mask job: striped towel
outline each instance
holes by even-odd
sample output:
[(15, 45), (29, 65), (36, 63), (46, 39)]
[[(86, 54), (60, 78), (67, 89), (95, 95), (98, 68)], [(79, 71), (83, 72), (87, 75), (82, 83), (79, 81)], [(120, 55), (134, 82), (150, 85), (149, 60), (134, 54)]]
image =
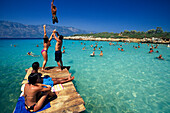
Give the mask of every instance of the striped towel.
[(51, 89), (52, 92), (60, 91), (64, 89), (63, 85), (61, 84), (56, 84), (58, 85), (54, 85)]

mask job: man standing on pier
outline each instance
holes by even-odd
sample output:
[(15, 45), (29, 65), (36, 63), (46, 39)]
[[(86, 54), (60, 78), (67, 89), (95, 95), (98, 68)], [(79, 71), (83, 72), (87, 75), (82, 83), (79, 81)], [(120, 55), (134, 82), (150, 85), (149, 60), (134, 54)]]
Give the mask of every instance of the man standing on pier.
[[(54, 34), (53, 35), (55, 39), (57, 42), (56, 41), (55, 52), (55, 61), (57, 62), (59, 69), (59, 71), (61, 71), (61, 67), (63, 67), (62, 57), (62, 53), (61, 50), (63, 37), (64, 36), (60, 35), (59, 34), (55, 29), (53, 32)], [(59, 37), (56, 37), (55, 33), (57, 33), (57, 36)]]

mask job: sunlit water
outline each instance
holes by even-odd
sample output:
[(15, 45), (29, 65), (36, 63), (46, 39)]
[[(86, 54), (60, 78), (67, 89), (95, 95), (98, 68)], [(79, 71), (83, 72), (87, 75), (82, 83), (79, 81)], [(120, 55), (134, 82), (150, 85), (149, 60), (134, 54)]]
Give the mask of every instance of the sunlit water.
[[(129, 43), (128, 42), (126, 46), (125, 43), (119, 42), (119, 44), (122, 44), (125, 51), (124, 52), (118, 51), (119, 45), (114, 46), (110, 46), (108, 42), (98, 42), (98, 47), (102, 46), (104, 56), (100, 57), (99, 55), (100, 51), (98, 49), (95, 51), (96, 57), (89, 57), (93, 50), (90, 46), (91, 44), (95, 45), (96, 41), (82, 41), (64, 40), (64, 44), (66, 52), (63, 56), (63, 61), (65, 66), (71, 66), (70, 72), (75, 78), (73, 82), (77, 90), (85, 101), (86, 112), (100, 113), (105, 113), (140, 112), (140, 113), (147, 112), (158, 113), (166, 112), (164, 113), (170, 112), (170, 48), (166, 47), (166, 45), (159, 45), (157, 50), (160, 52), (158, 53), (155, 52), (151, 54), (148, 53), (150, 47), (147, 46), (147, 44), (140, 44), (141, 48), (135, 49), (132, 47), (139, 45), (136, 43)], [(42, 44), (43, 40), (39, 39), (28, 39), (26, 40), (0, 40), (0, 108), (0, 112), (4, 113), (8, 113), (12, 112), (15, 107), (18, 98), (20, 93), (21, 82), (25, 76), (25, 69), (31, 67), (33, 62), (38, 61), (42, 67), (43, 57), (41, 56)], [(52, 40), (52, 47), (49, 48), (48, 53), (49, 57), (48, 62), (46, 66), (57, 66), (57, 65), (54, 59), (54, 52), (55, 42), (56, 41)], [(26, 55), (29, 51), (33, 52), (35, 55), (39, 55), (39, 57), (34, 57)], [(156, 59), (161, 53), (166, 60), (160, 60)], [(85, 46), (87, 50), (81, 50)], [(15, 43), (16, 47), (12, 47)], [(38, 43), (39, 47), (35, 47)], [(83, 45), (80, 43), (83, 42)]]

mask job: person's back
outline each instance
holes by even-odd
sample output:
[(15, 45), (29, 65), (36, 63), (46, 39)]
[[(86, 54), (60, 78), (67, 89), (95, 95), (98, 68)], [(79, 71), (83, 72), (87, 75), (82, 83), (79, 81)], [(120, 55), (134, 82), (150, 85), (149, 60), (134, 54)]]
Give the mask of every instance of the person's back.
[[(30, 83), (25, 84), (24, 93), (25, 103), (25, 107), (28, 111), (32, 112), (37, 111), (41, 108), (48, 94), (50, 93), (51, 87), (47, 86), (47, 88), (43, 88), (42, 86), (46, 86), (42, 84), (38, 84), (37, 82), (39, 78), (38, 75), (38, 73), (31, 73), (28, 78), (29, 82)], [(41, 99), (37, 100), (37, 95), (39, 92), (43, 92), (41, 91), (46, 92), (39, 98)]]
[(29, 84), (25, 84), (24, 95), (25, 93), (25, 103), (27, 106), (31, 106), (35, 104), (36, 102), (36, 95), (39, 91), (39, 87), (35, 85)]

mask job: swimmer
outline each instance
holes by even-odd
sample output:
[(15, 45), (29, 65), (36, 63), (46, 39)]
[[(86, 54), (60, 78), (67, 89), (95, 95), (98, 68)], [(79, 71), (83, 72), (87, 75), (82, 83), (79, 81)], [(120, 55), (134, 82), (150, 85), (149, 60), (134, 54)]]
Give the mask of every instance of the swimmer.
[(149, 53), (150, 53), (154, 52), (152, 48), (151, 47)]
[(35, 53), (29, 52), (27, 54), (34, 57), (39, 57), (41, 55), (32, 55)]
[(90, 56), (95, 56), (95, 52), (93, 51), (92, 55), (91, 53)]
[(64, 49), (62, 53), (65, 53), (65, 51)]
[(103, 52), (101, 50), (100, 56), (103, 56)]
[(156, 58), (163, 60), (165, 59), (161, 56), (163, 55), (158, 55), (160, 56)]
[(85, 46), (81, 49), (84, 50), (85, 50)]
[(119, 47), (118, 50), (121, 50)]
[(95, 46), (93, 50), (95, 51)]
[(122, 47), (121, 50), (122, 51), (124, 51)]

